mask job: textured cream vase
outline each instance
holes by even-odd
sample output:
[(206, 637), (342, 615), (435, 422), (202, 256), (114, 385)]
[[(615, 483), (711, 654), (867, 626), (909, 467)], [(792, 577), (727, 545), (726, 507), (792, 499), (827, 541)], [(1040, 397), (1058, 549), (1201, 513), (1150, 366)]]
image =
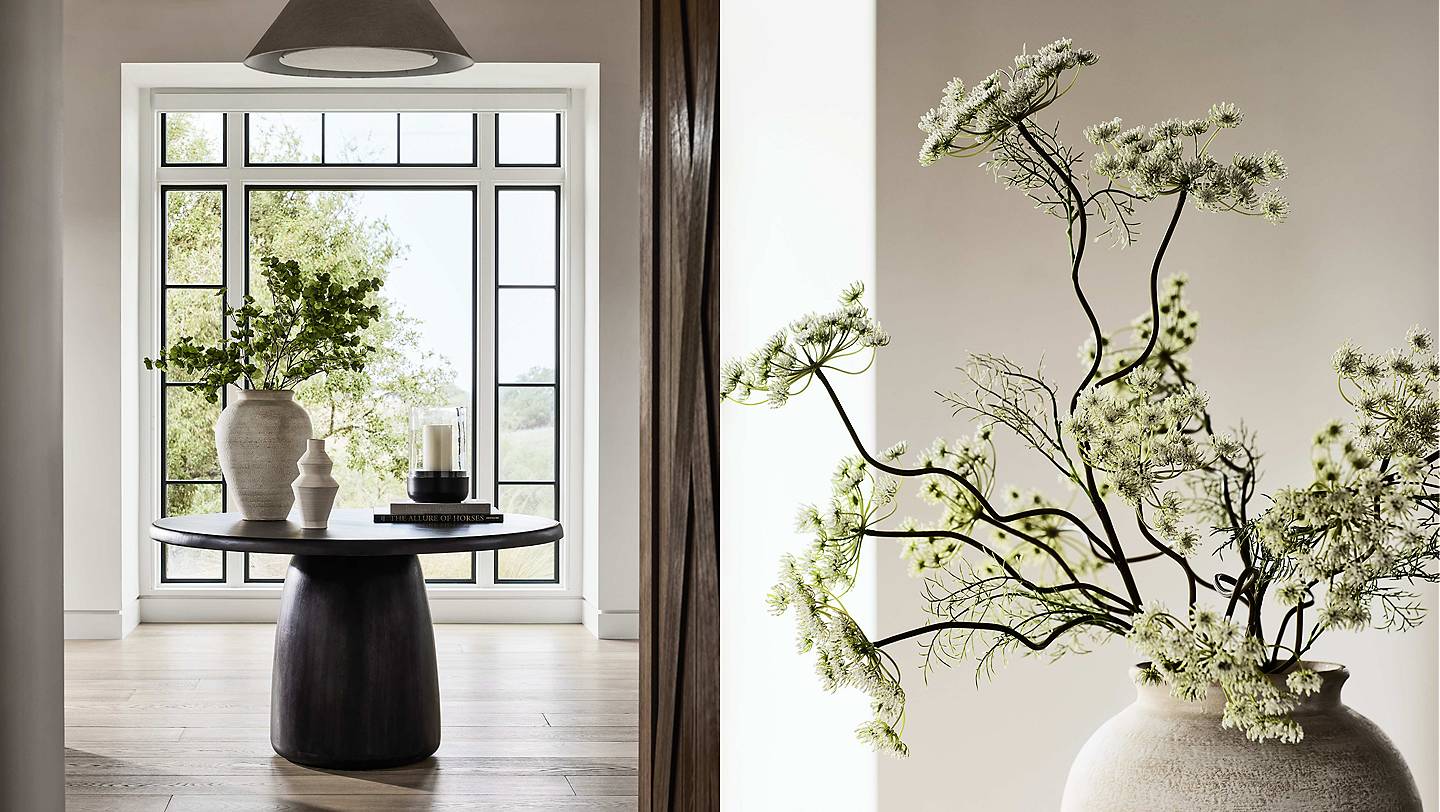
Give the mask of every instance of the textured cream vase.
[(1304, 739), (1296, 744), (1249, 742), (1240, 732), (1221, 728), (1223, 696), (1217, 687), (1204, 702), (1191, 703), (1173, 698), (1166, 686), (1139, 686), (1136, 702), (1103, 724), (1086, 743), (1070, 768), (1061, 812), (1251, 812), (1422, 812), (1418, 790), (1402, 756), (1379, 727), (1341, 703), (1341, 689), (1349, 674), (1343, 666), (1325, 663), (1306, 663), (1323, 675), (1323, 690), (1305, 700), (1294, 716), (1304, 730)]
[(311, 425), (307, 412), (295, 400), (292, 390), (239, 390), (221, 413), (215, 428), (218, 456), (233, 507), (246, 520), (285, 520), (295, 500), (291, 484), (296, 477), (297, 462), (304, 452), (311, 434)]
[(299, 476), (292, 482), (292, 487), (300, 516), (302, 529), (325, 529), (328, 525), (328, 521), (339, 487), (332, 474), (333, 462), (326, 452), (324, 439), (308, 439), (306, 453), (298, 460)]

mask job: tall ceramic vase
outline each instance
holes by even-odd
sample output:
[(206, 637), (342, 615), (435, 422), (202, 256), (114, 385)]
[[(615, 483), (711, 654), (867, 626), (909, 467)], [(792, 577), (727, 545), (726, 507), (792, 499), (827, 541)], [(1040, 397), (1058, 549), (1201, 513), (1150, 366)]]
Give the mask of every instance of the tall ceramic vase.
[(1086, 743), (1070, 768), (1061, 812), (1275, 812), (1422, 812), (1415, 782), (1401, 755), (1380, 728), (1342, 703), (1340, 691), (1349, 674), (1343, 666), (1325, 663), (1304, 663), (1322, 675), (1321, 692), (1306, 698), (1293, 715), (1305, 732), (1300, 743), (1250, 742), (1241, 732), (1222, 728), (1223, 694), (1213, 687), (1207, 699), (1196, 704), (1173, 698), (1166, 686), (1140, 686), (1136, 702), (1102, 725)]
[(292, 390), (239, 390), (220, 415), (215, 430), (219, 460), (234, 507), (246, 520), (285, 520), (294, 502), (291, 482), (295, 479), (297, 462), (304, 452), (312, 430), (308, 414), (295, 400)]
[(300, 474), (291, 484), (298, 507), (303, 529), (322, 529), (327, 527), (329, 518), (339, 486), (331, 474), (333, 463), (326, 451), (324, 439), (308, 439), (307, 451), (298, 462)]

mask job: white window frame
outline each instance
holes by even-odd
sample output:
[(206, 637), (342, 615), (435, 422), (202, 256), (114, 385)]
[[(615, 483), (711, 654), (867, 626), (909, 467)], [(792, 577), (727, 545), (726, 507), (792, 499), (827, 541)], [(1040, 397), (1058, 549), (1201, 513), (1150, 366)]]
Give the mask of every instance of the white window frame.
[[(587, 510), (584, 454), (586, 421), (586, 321), (595, 292), (585, 286), (593, 278), (593, 215), (594, 197), (586, 191), (595, 169), (586, 167), (587, 155), (593, 155), (594, 109), (583, 87), (538, 90), (405, 88), (377, 91), (347, 88), (328, 90), (231, 87), (173, 90), (154, 88), (142, 92), (136, 121), (139, 156), (133, 192), (138, 195), (134, 236), (137, 261), (135, 311), (141, 355), (159, 353), (160, 221), (161, 187), (190, 184), (226, 186), (226, 279), (241, 280), (245, 272), (244, 218), (247, 185), (471, 186), (476, 192), (477, 276), (477, 383), (475, 425), (494, 425), (494, 332), (485, 319), (495, 310), (495, 187), (535, 185), (560, 188), (560, 365), (557, 370), (560, 466), (557, 511), (567, 535), (558, 546), (559, 584), (495, 584), (493, 552), (476, 555), (476, 584), (427, 584), (436, 621), (570, 622), (580, 620)], [(458, 111), (478, 113), (476, 166), (246, 166), (245, 112), (283, 111)], [(158, 544), (148, 539), (148, 526), (159, 514), (163, 477), (159, 455), (159, 382), (150, 374), (136, 386), (138, 427), (138, 573), (141, 621), (270, 620), (278, 611), (279, 583), (245, 583), (243, 554), (227, 553), (226, 585), (160, 583)], [(513, 111), (555, 111), (563, 116), (560, 168), (496, 166), (494, 114)], [(161, 166), (161, 111), (226, 112), (225, 166)], [(477, 493), (494, 494), (494, 445), (475, 435)], [(238, 285), (231, 284), (227, 297), (232, 305)]]

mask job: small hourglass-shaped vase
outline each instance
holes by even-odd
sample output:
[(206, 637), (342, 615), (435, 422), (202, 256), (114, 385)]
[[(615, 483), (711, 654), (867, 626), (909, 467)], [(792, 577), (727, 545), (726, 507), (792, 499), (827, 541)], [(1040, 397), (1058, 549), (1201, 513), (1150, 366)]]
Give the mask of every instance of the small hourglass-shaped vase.
[(333, 462), (326, 452), (323, 439), (308, 439), (306, 452), (296, 463), (301, 474), (291, 483), (300, 515), (302, 529), (323, 529), (327, 527), (329, 518), (339, 486), (331, 474)]

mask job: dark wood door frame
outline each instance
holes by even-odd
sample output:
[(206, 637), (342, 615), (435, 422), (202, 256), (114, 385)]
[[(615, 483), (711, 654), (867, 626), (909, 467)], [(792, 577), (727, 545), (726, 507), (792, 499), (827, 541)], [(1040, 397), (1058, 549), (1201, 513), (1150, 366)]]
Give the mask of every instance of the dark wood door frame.
[(640, 682), (640, 809), (644, 812), (713, 810), (719, 807), (719, 759), (718, 340), (719, 0), (641, 0), (642, 342)]

